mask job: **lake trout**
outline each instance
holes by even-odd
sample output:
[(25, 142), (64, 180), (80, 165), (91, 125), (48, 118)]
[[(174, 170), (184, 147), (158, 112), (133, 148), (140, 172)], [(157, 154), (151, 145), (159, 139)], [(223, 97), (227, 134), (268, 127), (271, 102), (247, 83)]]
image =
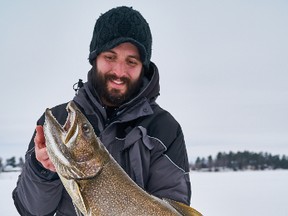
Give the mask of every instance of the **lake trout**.
[(132, 180), (110, 154), (95, 133), (92, 126), (73, 101), (70, 101), (67, 106), (68, 117), (65, 124), (61, 126), (48, 108), (45, 112), (44, 134), (46, 141), (47, 151), (50, 159), (54, 165), (59, 176), (65, 188), (72, 199), (76, 211), (79, 216), (81, 211), (84, 216), (120, 215), (130, 216), (141, 215), (170, 216), (183, 215), (188, 215), (197, 216), (201, 215), (198, 211), (184, 204), (170, 200), (161, 199), (147, 193)]

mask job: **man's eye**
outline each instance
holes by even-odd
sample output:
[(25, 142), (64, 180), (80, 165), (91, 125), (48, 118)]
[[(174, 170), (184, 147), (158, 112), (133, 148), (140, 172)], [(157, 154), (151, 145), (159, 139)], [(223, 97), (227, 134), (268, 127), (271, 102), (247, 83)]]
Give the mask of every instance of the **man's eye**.
[(137, 62), (133, 60), (128, 60), (128, 64), (132, 66), (138, 65), (137, 64)]
[(106, 60), (111, 61), (115, 59), (113, 56), (106, 55), (105, 58)]

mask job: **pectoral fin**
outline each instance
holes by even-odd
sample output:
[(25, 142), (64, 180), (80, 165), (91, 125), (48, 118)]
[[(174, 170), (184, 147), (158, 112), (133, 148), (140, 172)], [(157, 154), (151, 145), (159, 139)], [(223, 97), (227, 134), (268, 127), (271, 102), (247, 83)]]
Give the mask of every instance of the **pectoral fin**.
[(73, 201), (76, 213), (78, 214), (80, 211), (86, 215), (87, 213), (87, 209), (85, 203), (78, 185), (76, 181), (74, 180), (69, 180), (65, 178), (64, 177), (59, 175), (63, 184), (66, 189), (66, 190), (70, 196)]
[(184, 216), (203, 216), (202, 214), (195, 209), (189, 206), (179, 202), (172, 200), (168, 199), (164, 198), (166, 199), (162, 199), (166, 201), (180, 213)]
[(81, 211), (80, 211), (76, 205), (74, 205), (74, 208), (77, 216), (82, 216), (83, 215)]

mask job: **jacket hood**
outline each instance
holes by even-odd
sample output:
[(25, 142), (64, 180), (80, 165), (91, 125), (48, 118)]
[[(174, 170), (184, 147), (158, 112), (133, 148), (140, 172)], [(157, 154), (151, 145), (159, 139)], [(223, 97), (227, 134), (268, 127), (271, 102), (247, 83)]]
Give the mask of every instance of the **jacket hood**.
[(160, 95), (159, 73), (157, 66), (152, 62), (150, 62), (148, 71), (145, 71), (143, 78), (143, 83), (141, 88), (138, 94), (131, 100), (129, 101), (133, 101), (143, 97), (153, 101), (154, 100), (155, 102), (156, 98)]

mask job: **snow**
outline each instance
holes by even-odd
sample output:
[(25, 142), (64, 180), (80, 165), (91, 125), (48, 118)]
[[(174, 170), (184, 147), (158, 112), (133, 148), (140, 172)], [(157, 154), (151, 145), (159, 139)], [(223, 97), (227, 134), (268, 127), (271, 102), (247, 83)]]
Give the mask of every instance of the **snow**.
[(282, 216), (287, 215), (288, 211), (287, 199), (288, 189), (287, 185), (288, 179), (288, 170), (271, 170), (269, 171), (253, 171), (233, 172), (205, 173), (195, 172), (191, 173), (192, 189), (192, 206), (193, 206), (207, 216), (238, 216), (273, 215)]
[(2, 208), (1, 206), (0, 213), (2, 215), (17, 216), (19, 215), (14, 205), (12, 197), (12, 192), (16, 185), (17, 177), (18, 179), (19, 172), (1, 172), (0, 175), (0, 189), (2, 196), (0, 196), (0, 201)]
[[(206, 216), (238, 216), (273, 215), (282, 216), (287, 215), (288, 210), (287, 199), (288, 189), (287, 185), (288, 179), (288, 171), (284, 170), (272, 170), (270, 171), (257, 171), (227, 172), (210, 173), (208, 172), (191, 172), (192, 192), (192, 206), (199, 210)], [(2, 207), (0, 211), (1, 215), (18, 216), (18, 214), (14, 206), (11, 193), (15, 186), (19, 172), (9, 172), (5, 173), (0, 173), (0, 190), (2, 195), (0, 201)]]

